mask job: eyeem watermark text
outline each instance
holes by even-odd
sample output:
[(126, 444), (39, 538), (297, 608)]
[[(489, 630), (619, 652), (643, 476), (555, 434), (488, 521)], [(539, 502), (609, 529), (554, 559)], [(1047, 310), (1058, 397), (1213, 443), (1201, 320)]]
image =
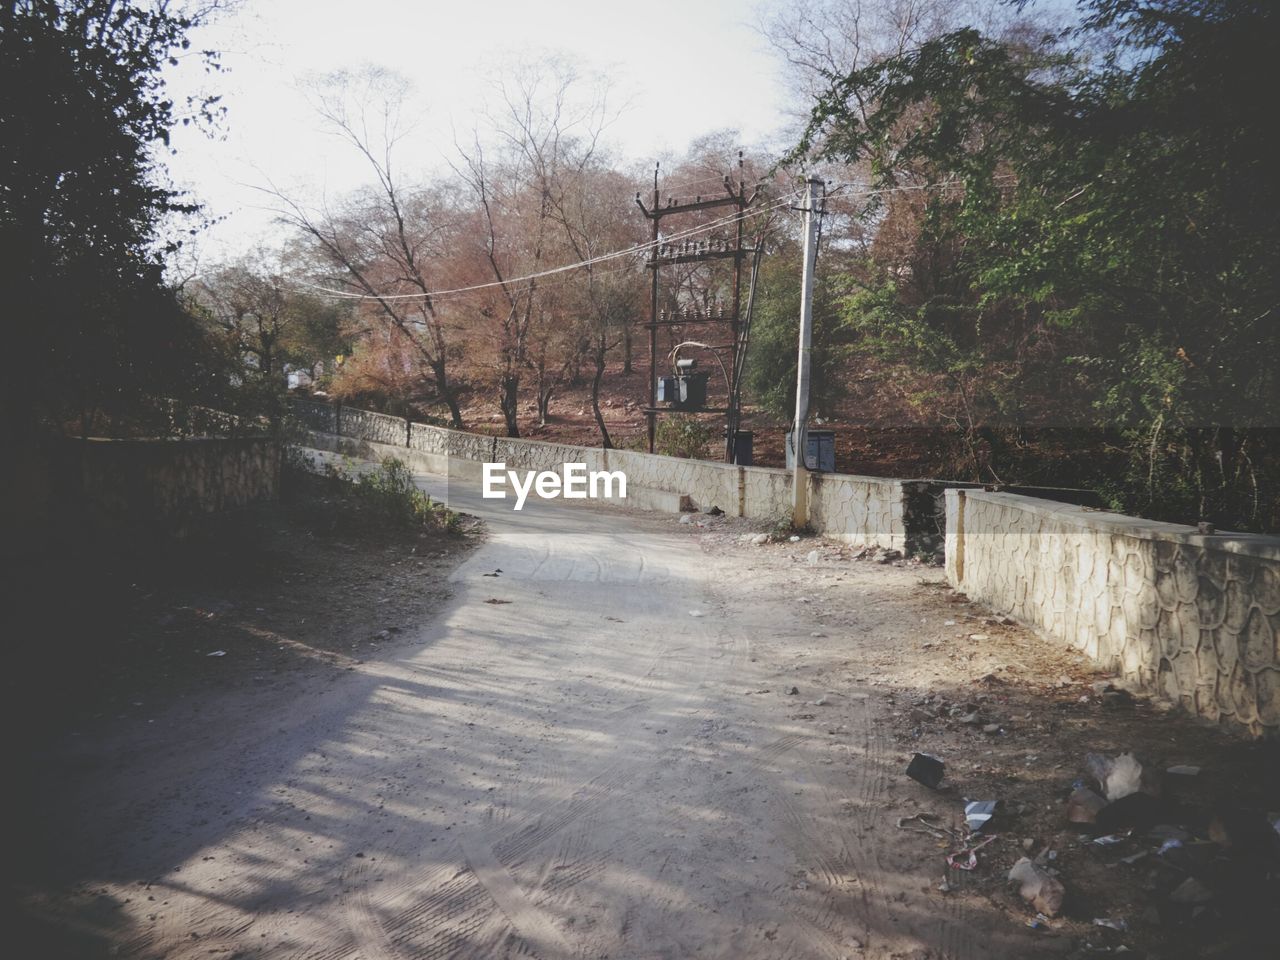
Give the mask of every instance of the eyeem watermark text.
[(514, 510), (521, 510), (530, 492), (535, 492), (541, 498), (561, 497), (568, 499), (626, 498), (627, 477), (623, 471), (589, 471), (584, 463), (564, 463), (561, 471), (525, 471), (522, 479), (518, 471), (507, 470), (505, 462), (493, 463), (486, 462), (483, 466), (482, 497), (488, 499), (504, 499), (508, 496), (505, 487), (509, 484), (515, 495)]

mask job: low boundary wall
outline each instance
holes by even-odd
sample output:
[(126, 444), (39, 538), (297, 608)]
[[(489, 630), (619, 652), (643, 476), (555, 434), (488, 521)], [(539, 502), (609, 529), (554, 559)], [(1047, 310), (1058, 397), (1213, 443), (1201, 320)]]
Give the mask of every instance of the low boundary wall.
[(977, 600), (1083, 652), (1126, 679), (1224, 727), (1256, 737), (1280, 735), (1280, 537), (1227, 534), (1201, 535), (1192, 527), (1161, 523), (1004, 493), (951, 489), (946, 491), (946, 575), (951, 585)]
[(166, 526), (180, 531), (192, 517), (277, 498), (279, 491), (280, 445), (270, 438), (188, 438), (155, 440), (100, 440), (72, 441), (68, 456), (78, 459), (80, 494), (94, 523), (111, 526), (117, 523)]
[[(411, 422), (404, 418), (310, 401), (294, 401), (294, 412), (307, 429), (369, 444), (365, 454), (401, 456), (418, 470), (450, 476), (479, 478), (482, 462), (505, 462), (510, 470), (558, 470), (564, 462), (586, 463), (588, 470), (622, 470), (627, 474), (629, 490), (639, 490), (639, 497), (629, 496), (625, 504), (640, 507), (684, 504), (700, 511), (716, 507), (733, 516), (772, 521), (790, 517), (792, 472), (774, 468), (741, 466), (643, 453), (474, 434)], [(907, 497), (918, 482), (851, 475), (811, 473), (809, 497), (811, 525), (816, 533), (856, 545), (905, 550), (910, 548)], [(348, 445), (347, 452), (361, 452)]]
[(182, 535), (195, 517), (278, 497), (281, 459), (279, 443), (269, 437), (247, 438), (99, 439), (50, 438), (14, 451), (13, 464), (0, 485), (4, 493), (5, 554), (41, 549), (53, 528), (64, 524), (77, 531), (111, 534), (122, 529), (146, 530)]

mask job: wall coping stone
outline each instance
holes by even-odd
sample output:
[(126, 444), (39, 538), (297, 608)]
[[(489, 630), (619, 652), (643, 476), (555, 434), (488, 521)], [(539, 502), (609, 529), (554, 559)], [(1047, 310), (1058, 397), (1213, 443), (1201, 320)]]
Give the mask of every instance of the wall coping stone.
[[(1280, 563), (1280, 536), (1227, 532), (1208, 535), (1198, 533), (1196, 528), (1185, 525), (1154, 521), (1101, 510), (1013, 494), (950, 487), (945, 493), (948, 498), (962, 496), (999, 505), (1010, 506), (1062, 522), (1084, 530), (1103, 531), (1138, 539), (1155, 540), (1215, 550), (1272, 561)], [(966, 529), (965, 536), (983, 535), (983, 530)]]

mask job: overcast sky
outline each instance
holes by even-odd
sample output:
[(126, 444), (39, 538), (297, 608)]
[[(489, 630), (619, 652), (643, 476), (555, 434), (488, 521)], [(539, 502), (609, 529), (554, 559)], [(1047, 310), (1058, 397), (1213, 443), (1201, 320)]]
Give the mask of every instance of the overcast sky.
[(195, 45), (221, 50), (225, 72), (208, 78), (181, 67), (173, 78), (175, 92), (186, 93), (202, 83), (222, 95), (228, 111), (223, 140), (181, 130), (170, 166), (174, 179), (206, 204), (208, 214), (226, 218), (199, 242), (205, 257), (220, 258), (279, 235), (259, 188), (273, 182), (293, 193), (336, 196), (367, 180), (367, 171), (351, 148), (326, 133), (300, 88), (308, 76), (371, 63), (400, 71), (414, 83), (416, 136), (409, 144), (408, 167), (437, 170), (452, 147), (452, 130), (469, 131), (495, 72), (514, 58), (550, 53), (563, 55), (613, 78), (618, 106), (628, 105), (609, 132), (609, 142), (629, 159), (646, 162), (685, 148), (693, 138), (717, 130), (738, 129), (747, 145), (769, 140), (785, 122), (786, 97), (778, 60), (756, 29), (756, 3), (727, 0), (649, 0), (633, 3), (593, 0), (245, 0), (238, 11), (194, 35)]

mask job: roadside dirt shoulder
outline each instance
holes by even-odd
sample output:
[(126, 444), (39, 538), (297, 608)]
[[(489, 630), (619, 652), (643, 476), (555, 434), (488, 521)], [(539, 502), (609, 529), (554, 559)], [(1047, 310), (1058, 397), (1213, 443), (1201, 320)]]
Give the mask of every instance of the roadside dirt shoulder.
[[(738, 561), (738, 575), (718, 585), (727, 606), (754, 628), (754, 657), (781, 665), (764, 683), (741, 694), (843, 746), (830, 754), (831, 765), (852, 793), (830, 798), (859, 840), (867, 874), (881, 873), (878, 883), (905, 885), (896, 895), (932, 904), (940, 919), (963, 911), (966, 935), (989, 930), (991, 957), (1013, 927), (1034, 930), (1040, 954), (1088, 955), (1128, 950), (1150, 957), (1265, 956), (1274, 943), (1269, 913), (1280, 895), (1280, 862), (1267, 857), (1280, 847), (1267, 833), (1280, 807), (1280, 772), (1275, 745), (1245, 743), (1170, 709), (1167, 704), (1115, 686), (1082, 655), (1059, 646), (951, 591), (939, 569), (813, 538), (757, 544), (737, 522), (701, 517), (683, 526), (710, 553)], [(1087, 755), (1115, 756), (1134, 754), (1146, 769), (1143, 786), (1161, 797), (1108, 824), (1068, 823), (1068, 800), (1077, 784), (1101, 791), (1088, 772)], [(1022, 857), (1034, 858), (1059, 877), (1068, 892), (1061, 916), (1041, 917), (1007, 884), (1009, 869)], [(936, 791), (906, 777), (905, 770), (916, 752), (934, 755), (945, 762), (945, 777)], [(966, 845), (965, 805), (974, 800), (998, 800), (996, 816)], [(948, 866), (945, 856), (992, 836), (998, 837), (975, 853), (972, 870)], [(939, 957), (964, 954), (920, 919), (922, 939), (937, 944)], [(1250, 828), (1263, 828), (1256, 851), (1239, 842)], [(860, 744), (848, 740), (866, 716), (870, 732)], [(1238, 831), (1234, 850), (1222, 824)]]

